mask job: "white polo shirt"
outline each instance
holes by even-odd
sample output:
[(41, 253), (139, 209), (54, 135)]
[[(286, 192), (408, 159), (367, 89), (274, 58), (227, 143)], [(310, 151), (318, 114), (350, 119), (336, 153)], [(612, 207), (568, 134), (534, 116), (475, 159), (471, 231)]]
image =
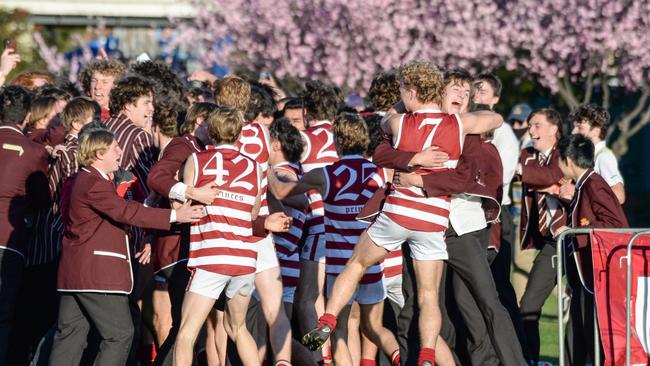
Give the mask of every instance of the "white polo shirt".
[(513, 131), (511, 126), (507, 123), (503, 123), (499, 128), (495, 129), (493, 138), (491, 142), (494, 144), (497, 149), (501, 159), (503, 170), (503, 195), (501, 205), (509, 205), (512, 203), (510, 197), (510, 185), (515, 173), (519, 160), (520, 149), (519, 148), (519, 141)]
[(606, 147), (606, 141), (601, 141), (595, 145), (595, 160), (594, 171), (600, 175), (606, 181), (609, 186), (613, 186), (619, 183), (624, 183), (623, 178), (618, 168), (618, 162), (612, 151)]

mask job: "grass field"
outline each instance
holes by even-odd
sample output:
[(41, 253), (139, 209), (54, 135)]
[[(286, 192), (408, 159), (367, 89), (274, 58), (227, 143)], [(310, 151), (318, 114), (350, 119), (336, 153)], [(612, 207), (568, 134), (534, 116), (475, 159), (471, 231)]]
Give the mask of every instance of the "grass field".
[(548, 361), (555, 365), (559, 364), (558, 357), (558, 342), (557, 319), (557, 300), (556, 296), (552, 294), (545, 303), (540, 321), (540, 340), (541, 344), (540, 357), (540, 361)]

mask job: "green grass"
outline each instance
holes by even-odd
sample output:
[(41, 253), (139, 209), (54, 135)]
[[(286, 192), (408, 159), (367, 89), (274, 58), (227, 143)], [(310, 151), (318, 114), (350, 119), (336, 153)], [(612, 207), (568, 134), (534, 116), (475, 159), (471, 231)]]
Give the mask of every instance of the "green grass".
[(558, 345), (557, 310), (557, 298), (553, 293), (544, 304), (540, 321), (540, 340), (541, 344), (540, 357), (540, 361), (547, 361), (556, 365), (559, 363), (558, 352), (559, 354)]

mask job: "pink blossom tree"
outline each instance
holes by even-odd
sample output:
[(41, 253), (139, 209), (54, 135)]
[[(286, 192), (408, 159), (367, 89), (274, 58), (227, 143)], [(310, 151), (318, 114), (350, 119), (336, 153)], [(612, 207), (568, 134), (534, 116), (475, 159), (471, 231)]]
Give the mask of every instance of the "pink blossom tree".
[(602, 106), (610, 108), (612, 92), (622, 87), (631, 95), (640, 94), (636, 106), (623, 114), (615, 123), (619, 132), (613, 146), (618, 157), (627, 153), (627, 140), (650, 122), (650, 92), (648, 71), (650, 61), (650, 0), (512, 0), (472, 0), (466, 1), (444, 0), (425, 2), (414, 0), (327, 0), (313, 1), (287, 0), (194, 0), (198, 15), (192, 24), (182, 26), (179, 41), (190, 44), (207, 64), (217, 62), (254, 71), (271, 70), (279, 77), (316, 78), (329, 81), (348, 90), (365, 91), (375, 71), (391, 68), (411, 59), (429, 59), (444, 67), (464, 67), (473, 71), (504, 66), (511, 70), (517, 69), (557, 95), (571, 108), (593, 101), (596, 95), (602, 95)]
[[(610, 129), (610, 134), (617, 129), (618, 134), (612, 146), (616, 155), (620, 157), (628, 151), (628, 140), (650, 122), (650, 105), (648, 101), (650, 94), (650, 1), (644, 0), (590, 0), (586, 1), (566, 0), (521, 0), (507, 4), (510, 43), (513, 48), (518, 68), (532, 76), (543, 86), (560, 96), (571, 109), (586, 103), (598, 101), (608, 110), (611, 105), (613, 88), (628, 97), (635, 97), (640, 94), (634, 107), (624, 112), (616, 121), (616, 128)], [(600, 89), (598, 99), (593, 96)]]
[[(274, 0), (195, 0), (197, 16), (193, 24), (182, 26), (180, 42), (196, 45), (202, 59), (209, 63), (217, 61), (233, 66), (245, 67), (254, 71), (271, 70), (279, 77), (316, 78), (329, 81), (344, 88), (360, 91), (367, 90), (374, 73), (379, 70), (393, 68), (406, 60), (419, 59), (435, 60), (439, 65), (470, 68), (496, 66), (510, 54), (502, 10), (492, 0), (443, 1), (433, 4), (416, 0), (324, 0), (320, 1)], [(228, 40), (217, 44), (217, 40)]]

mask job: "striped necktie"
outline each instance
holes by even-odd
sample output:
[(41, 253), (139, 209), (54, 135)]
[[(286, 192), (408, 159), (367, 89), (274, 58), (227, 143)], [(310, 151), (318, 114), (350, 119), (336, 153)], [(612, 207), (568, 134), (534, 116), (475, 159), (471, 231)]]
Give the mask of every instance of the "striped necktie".
[[(543, 236), (547, 236), (549, 227), (550, 217), (546, 201), (546, 193), (536, 192), (537, 194), (538, 220), (539, 233)], [(538, 153), (537, 157), (539, 166), (541, 167), (546, 165), (546, 158), (544, 154)]]

